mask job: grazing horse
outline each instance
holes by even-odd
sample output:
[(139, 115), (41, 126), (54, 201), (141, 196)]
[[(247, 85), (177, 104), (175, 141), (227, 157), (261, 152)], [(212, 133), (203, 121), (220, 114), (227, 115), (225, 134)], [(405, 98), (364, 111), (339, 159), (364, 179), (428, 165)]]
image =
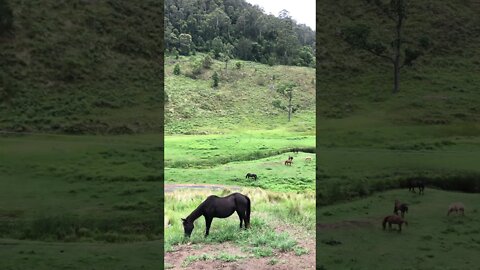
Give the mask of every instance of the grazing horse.
[(398, 224), (399, 225), (399, 229), (398, 232), (401, 232), (402, 225), (404, 222), (406, 226), (408, 226), (408, 222), (397, 215), (389, 215), (384, 218), (382, 225), (384, 230), (386, 229), (386, 225), (388, 222), (389, 226), (389, 230), (390, 229), (393, 227), (390, 225), (394, 224)]
[(245, 178), (254, 178), (252, 179), (257, 180), (257, 175), (252, 173), (247, 173)]
[(397, 216), (398, 215), (398, 211), (402, 212), (401, 213), (401, 217), (403, 218), (405, 213), (408, 213), (408, 205), (405, 203), (400, 203), (400, 201), (399, 200), (395, 200), (394, 209), (393, 213), (394, 212)]
[(226, 218), (232, 215), (236, 211), (240, 220), (240, 228), (242, 228), (242, 223), (244, 223), (244, 229), (248, 228), (250, 225), (250, 216), (251, 208), (250, 199), (245, 195), (238, 193), (233, 193), (225, 197), (220, 197), (213, 195), (210, 196), (203, 202), (188, 216), (184, 219), (182, 218), (185, 236), (189, 238), (194, 228), (194, 221), (203, 215), (205, 217), (206, 227), (205, 238), (209, 235), (210, 226), (214, 217), (219, 218)]
[(411, 191), (415, 193), (415, 187), (418, 187), (419, 191), (419, 194), (424, 194), (425, 185), (424, 181), (420, 180), (416, 181), (414, 180), (410, 180), (409, 182), (408, 180), (408, 185), (409, 191)]
[(290, 165), (291, 166), (293, 162), (291, 161), (293, 160), (288, 159), (290, 160), (285, 160), (284, 165)]
[(452, 212), (459, 213), (457, 212), (461, 212), (462, 215), (464, 215), (465, 208), (463, 204), (464, 203), (459, 202), (455, 202), (455, 203), (450, 204), (448, 208), (447, 216)]
[(305, 162), (309, 162), (312, 161), (311, 157), (306, 157), (305, 160)]

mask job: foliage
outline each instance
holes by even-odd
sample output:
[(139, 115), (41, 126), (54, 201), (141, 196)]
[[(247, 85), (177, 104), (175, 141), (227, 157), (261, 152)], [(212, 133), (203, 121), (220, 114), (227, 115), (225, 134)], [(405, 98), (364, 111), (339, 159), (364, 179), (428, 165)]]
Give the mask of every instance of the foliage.
[(173, 74), (175, 75), (179, 75), (181, 74), (180, 65), (177, 63), (174, 67)]
[(217, 72), (215, 71), (213, 75), (212, 76), (213, 83), (212, 86), (214, 87), (218, 87), (219, 80), (219, 76)]
[(258, 6), (254, 6), (244, 1), (220, 1), (216, 2), (208, 0), (195, 1), (191, 0), (185, 1), (166, 0), (165, 5), (165, 31), (166, 47), (170, 49), (179, 46), (177, 40), (178, 33), (189, 33), (192, 37), (192, 46), (203, 52), (213, 52), (215, 59), (221, 59), (220, 53), (224, 52), (226, 46), (231, 47), (232, 54), (227, 56), (247, 60), (273, 64), (302, 65), (311, 66), (311, 60), (310, 55), (305, 53), (304, 47), (308, 47), (312, 53), (315, 48), (315, 33), (307, 26), (298, 24), (285, 12), (277, 17), (265, 14)]
[(192, 50), (192, 35), (183, 33), (179, 35), (179, 44), (178, 49), (180, 54), (183, 55), (190, 55), (190, 54)]

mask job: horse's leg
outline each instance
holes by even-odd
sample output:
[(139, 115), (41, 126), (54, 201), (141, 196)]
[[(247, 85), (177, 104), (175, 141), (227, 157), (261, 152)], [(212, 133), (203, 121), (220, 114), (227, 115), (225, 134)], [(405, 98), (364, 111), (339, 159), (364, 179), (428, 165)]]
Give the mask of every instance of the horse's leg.
[(402, 224), (399, 224), (399, 232), (401, 232), (402, 228)]
[(240, 230), (242, 228), (242, 224), (244, 219), (242, 216), (241, 214), (240, 216), (240, 211), (237, 210), (238, 217), (240, 220)]
[(206, 227), (206, 231), (205, 236), (206, 238), (209, 234), (209, 230), (213, 219), (213, 217), (209, 217), (205, 216)]

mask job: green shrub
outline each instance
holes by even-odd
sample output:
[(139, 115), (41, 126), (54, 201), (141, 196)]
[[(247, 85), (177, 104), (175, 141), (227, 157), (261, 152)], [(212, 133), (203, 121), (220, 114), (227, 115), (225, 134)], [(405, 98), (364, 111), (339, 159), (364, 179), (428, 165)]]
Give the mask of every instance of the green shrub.
[(241, 69), (241, 65), (242, 66), (240, 62), (236, 62), (235, 66), (236, 66), (237, 69)]
[(213, 87), (218, 87), (219, 79), (218, 73), (216, 72), (215, 71), (212, 77), (213, 81)]
[(174, 66), (173, 74), (174, 72), (174, 75), (180, 75), (181, 73), (180, 67), (178, 63)]
[(203, 60), (203, 63), (202, 64), (204, 68), (208, 69), (212, 66), (213, 62), (212, 58), (208, 55), (207, 54)]

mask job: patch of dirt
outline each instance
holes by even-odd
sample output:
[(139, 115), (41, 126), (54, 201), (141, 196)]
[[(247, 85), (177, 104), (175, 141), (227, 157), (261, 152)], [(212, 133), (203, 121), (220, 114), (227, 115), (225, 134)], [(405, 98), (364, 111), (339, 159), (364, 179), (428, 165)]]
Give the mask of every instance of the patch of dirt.
[[(307, 249), (309, 253), (297, 256), (294, 251), (284, 252), (274, 251), (274, 255), (269, 257), (257, 258), (250, 254), (247, 254), (241, 251), (241, 247), (237, 247), (230, 243), (191, 245), (179, 245), (175, 246), (175, 251), (169, 252), (165, 254), (165, 265), (172, 265), (174, 269), (217, 269), (240, 270), (264, 270), (268, 269), (277, 270), (302, 270), (315, 269), (316, 259), (316, 251), (315, 232), (311, 233), (307, 233), (299, 227), (294, 226), (284, 223), (272, 221), (276, 232), (280, 233), (286, 232), (298, 242), (297, 246)], [(191, 263), (185, 267), (181, 266), (188, 256), (198, 256), (204, 254), (214, 256), (222, 253), (226, 253), (232, 255), (246, 256), (244, 258), (231, 262), (226, 262), (219, 260), (196, 261)]]
[(331, 229), (348, 228), (369, 227), (370, 227), (374, 226), (373, 222), (368, 220), (344, 220), (346, 221), (342, 221), (334, 223), (317, 223), (317, 229), (321, 229), (319, 230), (326, 229)]
[[(279, 270), (291, 270), (315, 269), (315, 245), (307, 247), (311, 253), (298, 256), (293, 252), (275, 252), (273, 256), (269, 257), (257, 258), (248, 255), (241, 251), (241, 248), (234, 246), (229, 243), (222, 243), (216, 244), (189, 245), (187, 244), (175, 246), (175, 251), (166, 253), (164, 260), (166, 269), (217, 269), (240, 270), (249, 270), (253, 269), (264, 270), (268, 269)], [(196, 261), (189, 264), (185, 267), (182, 265), (188, 256), (199, 256), (205, 254), (212, 256), (217, 255), (223, 253), (234, 255), (245, 256), (245, 258), (239, 259), (237, 261), (229, 262), (218, 260)], [(170, 268), (167, 268), (169, 266), (174, 266)]]

